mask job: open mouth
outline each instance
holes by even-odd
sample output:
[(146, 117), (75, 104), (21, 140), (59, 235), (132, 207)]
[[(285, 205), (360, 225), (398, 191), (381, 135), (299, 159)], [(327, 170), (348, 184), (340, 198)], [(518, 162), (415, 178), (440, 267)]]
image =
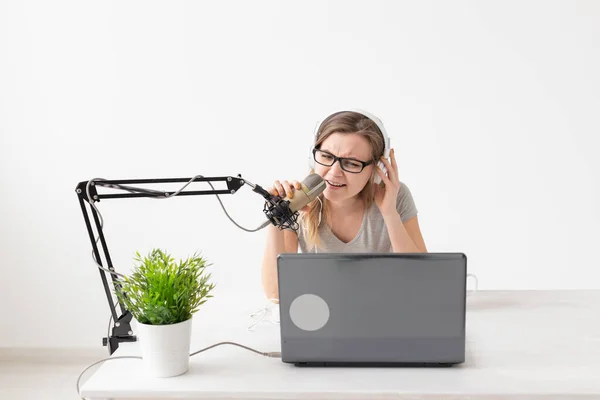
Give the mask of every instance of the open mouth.
[(338, 188), (346, 186), (345, 184), (341, 184), (333, 182), (326, 180), (327, 184), (333, 187), (338, 187)]

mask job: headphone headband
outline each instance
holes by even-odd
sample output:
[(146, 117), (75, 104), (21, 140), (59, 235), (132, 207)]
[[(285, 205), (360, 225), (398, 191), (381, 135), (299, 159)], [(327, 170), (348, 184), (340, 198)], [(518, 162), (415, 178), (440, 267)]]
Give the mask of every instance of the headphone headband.
[[(387, 149), (389, 149), (389, 138), (386, 131), (382, 121), (374, 115), (364, 110), (356, 108), (345, 109), (339, 110), (329, 114), (329, 116), (341, 112), (354, 112), (362, 115), (366, 117), (375, 123), (381, 132), (383, 136), (385, 145), (383, 146)], [(313, 133), (314, 138), (312, 139), (316, 140), (318, 136), (320, 127), (321, 127), (323, 121), (318, 121), (316, 125), (315, 129)]]

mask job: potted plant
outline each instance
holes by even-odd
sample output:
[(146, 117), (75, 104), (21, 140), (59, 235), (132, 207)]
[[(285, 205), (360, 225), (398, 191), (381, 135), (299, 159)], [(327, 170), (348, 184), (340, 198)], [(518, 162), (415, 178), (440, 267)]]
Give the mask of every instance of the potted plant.
[(212, 296), (210, 292), (214, 289), (215, 285), (209, 281), (211, 275), (204, 270), (209, 265), (205, 259), (196, 254), (184, 260), (177, 262), (167, 253), (159, 249), (153, 249), (143, 260), (138, 252), (134, 260), (138, 262), (132, 274), (121, 279), (115, 292), (119, 300), (130, 312), (137, 322), (139, 341), (146, 373), (154, 377), (170, 377), (180, 375), (188, 371), (192, 321), (193, 314)]

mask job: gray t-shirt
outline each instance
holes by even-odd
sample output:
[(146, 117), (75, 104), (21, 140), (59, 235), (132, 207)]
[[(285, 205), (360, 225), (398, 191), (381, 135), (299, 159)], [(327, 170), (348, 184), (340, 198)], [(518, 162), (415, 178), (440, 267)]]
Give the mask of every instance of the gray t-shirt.
[[(383, 253), (392, 252), (392, 248), (386, 225), (377, 205), (374, 202), (371, 207), (364, 213), (362, 224), (356, 236), (350, 242), (345, 243), (335, 236), (325, 221), (322, 222), (319, 228), (319, 235), (320, 243), (315, 249), (314, 245), (308, 246), (305, 239), (301, 219), (298, 219), (299, 224), (298, 235), (299, 249), (302, 253), (315, 252), (360, 253), (368, 252), (379, 253)], [(417, 215), (418, 211), (416, 207), (411, 193), (407, 185), (400, 181), (400, 187), (396, 203), (396, 208), (400, 215), (403, 222)]]

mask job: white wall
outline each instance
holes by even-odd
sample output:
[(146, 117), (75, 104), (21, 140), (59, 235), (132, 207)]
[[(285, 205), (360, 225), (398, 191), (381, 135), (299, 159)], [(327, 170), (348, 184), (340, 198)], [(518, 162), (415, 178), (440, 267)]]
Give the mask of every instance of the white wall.
[[(2, 194), (0, 198), (1, 346), (98, 346), (105, 331), (109, 313), (74, 188), (78, 182), (97, 177), (110, 179), (238, 175), (267, 187), (275, 179), (302, 179), (307, 173), (305, 161), (315, 121), (337, 107), (356, 106), (370, 110), (384, 120), (399, 158), (401, 180), (409, 185), (417, 203), (423, 234), (431, 252), (456, 251), (467, 253), (470, 272), (478, 274), (481, 289), (551, 289), (600, 288), (599, 263), (594, 248), (600, 240), (598, 147), (600, 94), (600, 4), (593, 1), (402, 2), (392, 1), (271, 2), (45, 1), (0, 1), (0, 157)], [(249, 234), (235, 228), (222, 212), (214, 196), (161, 200), (102, 200), (106, 236), (118, 271), (128, 272), (134, 252), (161, 246), (180, 258), (199, 250), (213, 262), (213, 276), (219, 287), (210, 306), (214, 312), (239, 307), (253, 309), (264, 304), (259, 280), (264, 233)], [(248, 228), (263, 222), (261, 198), (247, 188), (223, 199), (233, 217)]]

